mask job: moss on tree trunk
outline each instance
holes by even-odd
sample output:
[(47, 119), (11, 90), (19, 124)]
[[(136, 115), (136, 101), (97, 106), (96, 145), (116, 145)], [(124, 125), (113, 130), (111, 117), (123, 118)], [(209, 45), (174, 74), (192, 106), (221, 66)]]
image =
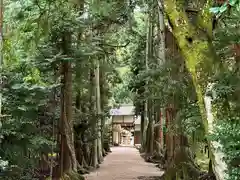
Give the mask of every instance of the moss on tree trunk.
[[(198, 20), (196, 24), (191, 23), (185, 11), (183, 5), (179, 1), (173, 0), (165, 0), (164, 3), (164, 8), (172, 28), (173, 33), (177, 41), (177, 43), (185, 60), (186, 66), (191, 75), (194, 84), (198, 99), (198, 105), (199, 105), (202, 117), (202, 122), (204, 126), (206, 135), (208, 131), (208, 124), (204, 102), (204, 96), (206, 91), (207, 85), (210, 82), (214, 72), (220, 67), (216, 60), (216, 56), (212, 44), (211, 40), (212, 32), (212, 17), (208, 9), (212, 6), (213, 1), (209, 0), (205, 2), (204, 8), (199, 12), (198, 16)], [(210, 144), (210, 142), (207, 143)], [(213, 163), (214, 166), (214, 160)]]

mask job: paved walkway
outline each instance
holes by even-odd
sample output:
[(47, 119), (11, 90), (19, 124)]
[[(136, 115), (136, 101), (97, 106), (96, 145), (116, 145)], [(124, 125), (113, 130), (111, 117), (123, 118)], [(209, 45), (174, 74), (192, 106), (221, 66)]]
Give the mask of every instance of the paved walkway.
[(88, 175), (86, 175), (86, 180), (141, 180), (152, 180), (162, 175), (162, 173), (159, 169), (155, 167), (155, 165), (150, 163), (146, 163), (140, 156), (138, 150), (132, 147), (115, 147), (111, 148), (112, 152), (105, 158), (103, 164), (101, 164), (99, 169), (95, 172), (91, 173)]

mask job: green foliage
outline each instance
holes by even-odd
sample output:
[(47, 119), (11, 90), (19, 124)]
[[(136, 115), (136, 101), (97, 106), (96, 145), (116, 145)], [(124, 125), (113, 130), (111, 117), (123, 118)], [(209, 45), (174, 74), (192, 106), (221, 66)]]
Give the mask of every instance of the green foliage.
[(240, 119), (239, 108), (238, 87), (240, 86), (239, 81), (239, 76), (236, 76), (236, 73), (230, 72), (227, 74), (221, 74), (222, 76), (219, 75), (218, 83), (214, 87), (214, 109), (216, 121), (214, 134), (212, 134), (212, 138), (222, 144), (221, 150), (224, 152), (225, 156), (224, 160), (228, 166), (228, 170), (229, 180), (233, 180), (239, 177), (240, 173), (239, 168), (235, 167), (238, 166), (233, 162), (239, 157), (240, 153), (239, 140), (240, 142), (239, 121)]
[[(10, 179), (14, 177), (18, 179), (34, 179), (37, 171), (42, 154), (47, 154), (52, 151), (59, 153), (59, 143), (53, 135), (60, 117), (61, 70), (60, 66), (61, 62), (70, 61), (72, 65), (73, 82), (74, 116), (75, 136), (77, 141), (90, 143), (97, 137), (91, 128), (98, 118), (105, 120), (108, 116), (110, 99), (115, 103), (126, 103), (133, 102), (136, 106), (136, 114), (143, 114), (145, 100), (152, 101), (157, 108), (166, 107), (173, 104), (176, 108), (176, 114), (174, 128), (194, 142), (198, 141), (204, 144), (203, 130), (200, 113), (197, 104), (193, 83), (181, 57), (173, 56), (169, 53), (164, 63), (158, 66), (157, 51), (151, 54), (148, 71), (145, 66), (146, 48), (146, 25), (144, 12), (146, 3), (138, 2), (130, 2), (121, 0), (103, 1), (87, 1), (83, 9), (74, 3), (62, 0), (55, 1), (49, 0), (7, 0), (5, 4), (4, 20), (5, 24), (4, 55), (4, 67), (2, 75), (4, 79), (3, 96), (3, 113), (9, 115), (3, 119), (3, 124), (0, 134), (2, 138), (0, 156), (0, 165), (4, 172), (3, 179)], [(219, 27), (215, 35), (216, 39), (214, 42), (225, 72), (220, 71), (215, 78), (214, 95), (214, 110), (217, 121), (214, 138), (223, 144), (223, 152), (227, 155), (225, 160), (229, 166), (229, 180), (233, 180), (240, 176), (240, 169), (230, 164), (240, 155), (239, 138), (239, 107), (240, 100), (239, 96), (240, 78), (238, 59), (233, 61), (232, 44), (239, 44), (239, 16), (240, 0), (230, 0), (223, 5), (209, 10), (218, 16), (224, 14), (224, 23), (219, 22)], [(94, 89), (93, 73), (96, 62), (100, 63), (100, 76), (101, 106), (103, 111), (102, 115), (96, 115), (93, 93)], [(67, 51), (63, 52), (63, 39), (67, 33), (70, 37), (66, 47)], [(153, 50), (158, 51), (158, 39), (153, 38)], [(231, 6), (232, 7), (230, 15), (225, 13)], [(139, 4), (139, 9), (134, 11), (135, 4)], [(7, 173), (11, 170), (15, 172), (14, 176)]]
[(116, 103), (118, 104), (131, 103), (131, 93), (128, 88), (129, 78), (129, 74), (128, 69), (120, 68), (119, 71), (120, 71), (120, 75), (122, 80), (122, 83), (119, 84), (114, 87), (112, 91), (113, 91), (113, 98), (115, 102)]
[[(179, 113), (177, 117), (181, 122), (178, 124), (180, 124), (180, 128), (183, 129), (183, 132), (185, 136), (189, 136), (190, 137), (188, 138), (193, 140), (191, 141), (200, 141), (204, 140), (204, 130), (203, 126), (201, 122), (201, 118), (199, 110), (197, 103), (194, 103), (190, 104), (186, 104), (186, 108), (185, 106)], [(194, 137), (192, 136), (194, 133)], [(196, 139), (192, 139), (193, 138), (197, 138)]]
[(210, 8), (210, 12), (214, 13), (217, 17), (219, 17), (224, 13), (232, 8), (237, 9), (235, 10), (240, 11), (240, 1), (238, 0), (227, 0), (229, 1), (224, 1), (226, 2), (221, 5), (222, 6), (214, 7)]
[[(20, 178), (31, 179), (34, 175), (34, 170), (38, 162), (40, 156), (40, 152), (50, 152), (50, 147), (53, 143), (51, 136), (51, 123), (46, 127), (41, 130), (39, 128), (42, 123), (49, 121), (56, 121), (53, 112), (47, 115), (44, 113), (45, 109), (48, 105), (48, 96), (54, 86), (52, 86), (47, 82), (48, 86), (44, 83), (39, 75), (39, 71), (35, 69), (30, 65), (25, 62), (20, 62), (15, 69), (7, 70), (2, 74), (8, 80), (4, 87), (3, 92), (4, 101), (3, 112), (11, 115), (10, 117), (4, 120), (1, 132), (2, 138), (0, 156), (12, 166), (15, 168), (19, 169), (17, 176)], [(43, 135), (40, 131), (45, 132)]]
[(225, 161), (227, 165), (228, 163), (228, 168), (229, 180), (233, 180), (240, 176), (240, 172), (238, 167), (239, 163), (238, 161), (240, 154), (240, 149), (239, 145), (240, 137), (239, 127), (240, 129), (239, 122), (239, 117), (234, 116), (236, 117), (230, 116), (232, 117), (224, 117), (227, 119), (220, 120), (222, 119), (217, 119), (221, 121), (220, 122), (216, 124), (216, 130), (213, 136), (215, 140), (218, 140), (223, 146), (223, 148), (221, 148), (225, 154), (224, 162)]
[[(232, 13), (225, 16), (224, 22), (219, 22), (220, 26), (216, 32), (215, 46), (219, 55), (221, 58), (222, 64), (226, 72), (220, 71), (215, 78), (215, 83), (211, 95), (213, 99), (213, 109), (215, 121), (215, 130), (211, 137), (222, 144), (221, 150), (225, 155), (224, 160), (228, 166), (227, 171), (228, 176), (229, 174), (228, 180), (234, 180), (239, 178), (240, 174), (238, 163), (238, 159), (240, 154), (239, 139), (240, 141), (239, 120), (240, 115), (239, 110), (239, 103), (240, 101), (239, 96), (240, 78), (238, 60), (238, 51), (240, 50), (234, 48), (234, 45), (238, 45), (240, 41), (239, 40), (240, 35), (238, 31), (239, 17), (239, 11), (237, 9), (233, 9)], [(222, 32), (226, 32), (223, 36)]]
[[(119, 65), (116, 53), (119, 48), (119, 44), (124, 44), (118, 29), (120, 25), (125, 25), (134, 6), (128, 6), (127, 1), (115, 0), (110, 2), (102, 1), (100, 5), (94, 1), (84, 1), (84, 7), (79, 7), (78, 2), (61, 0), (59, 1), (45, 0), (41, 1), (37, 0), (4, 1), (4, 29), (5, 33), (4, 40), (4, 72), (1, 74), (4, 78), (3, 97), (3, 113), (8, 115), (4, 119), (1, 131), (2, 138), (0, 156), (2, 160), (8, 162), (8, 166), (3, 175), (3, 179), (34, 179), (39, 170), (39, 160), (41, 160), (43, 154), (47, 154), (54, 150), (58, 155), (59, 149), (59, 143), (56, 138), (58, 130), (58, 123), (60, 118), (61, 80), (62, 69), (60, 67), (61, 62), (67, 61), (71, 61), (73, 78), (72, 80), (73, 88), (74, 126), (81, 127), (79, 132), (75, 134), (77, 138), (81, 136), (78, 140), (86, 140), (87, 144), (97, 137), (92, 131), (92, 127), (96, 119), (103, 119), (103, 123), (109, 114), (109, 101), (114, 93), (110, 89), (117, 84), (121, 83), (121, 78), (116, 69)], [(101, 106), (103, 113), (97, 117), (94, 105), (92, 72), (97, 61), (100, 63), (100, 76)], [(67, 43), (63, 45), (64, 39), (68, 35), (70, 36)], [(8, 173), (12, 170), (15, 174)]]

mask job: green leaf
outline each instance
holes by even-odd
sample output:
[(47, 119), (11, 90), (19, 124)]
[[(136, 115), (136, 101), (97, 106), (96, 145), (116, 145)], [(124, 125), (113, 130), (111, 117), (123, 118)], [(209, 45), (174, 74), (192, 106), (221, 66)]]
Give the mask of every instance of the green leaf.
[(67, 57), (66, 58), (62, 58), (63, 61), (73, 61), (74, 59), (75, 58)]
[(229, 0), (229, 5), (234, 6), (236, 4), (237, 0)]
[(15, 90), (19, 89), (23, 86), (20, 84), (14, 84), (11, 88)]
[(226, 11), (228, 7), (226, 3), (220, 7), (220, 10), (219, 8), (220, 13), (222, 13)]
[(240, 11), (240, 1), (236, 6), (236, 9), (239, 13)]
[(25, 111), (27, 110), (27, 107), (26, 106), (22, 106), (17, 108), (20, 110)]
[(210, 7), (210, 12), (214, 13), (215, 14), (219, 13), (220, 9), (219, 7), (212, 7), (211, 9)]

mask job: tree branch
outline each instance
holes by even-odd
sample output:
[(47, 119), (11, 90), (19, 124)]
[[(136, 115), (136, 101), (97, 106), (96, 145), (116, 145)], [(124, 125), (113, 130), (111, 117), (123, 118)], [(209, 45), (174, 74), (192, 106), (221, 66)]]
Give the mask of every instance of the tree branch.
[(106, 44), (102, 43), (98, 45), (102, 46), (106, 46), (116, 48), (118, 48), (123, 47), (121, 48), (126, 47), (130, 44), (130, 41), (129, 41), (124, 45), (114, 45)]

